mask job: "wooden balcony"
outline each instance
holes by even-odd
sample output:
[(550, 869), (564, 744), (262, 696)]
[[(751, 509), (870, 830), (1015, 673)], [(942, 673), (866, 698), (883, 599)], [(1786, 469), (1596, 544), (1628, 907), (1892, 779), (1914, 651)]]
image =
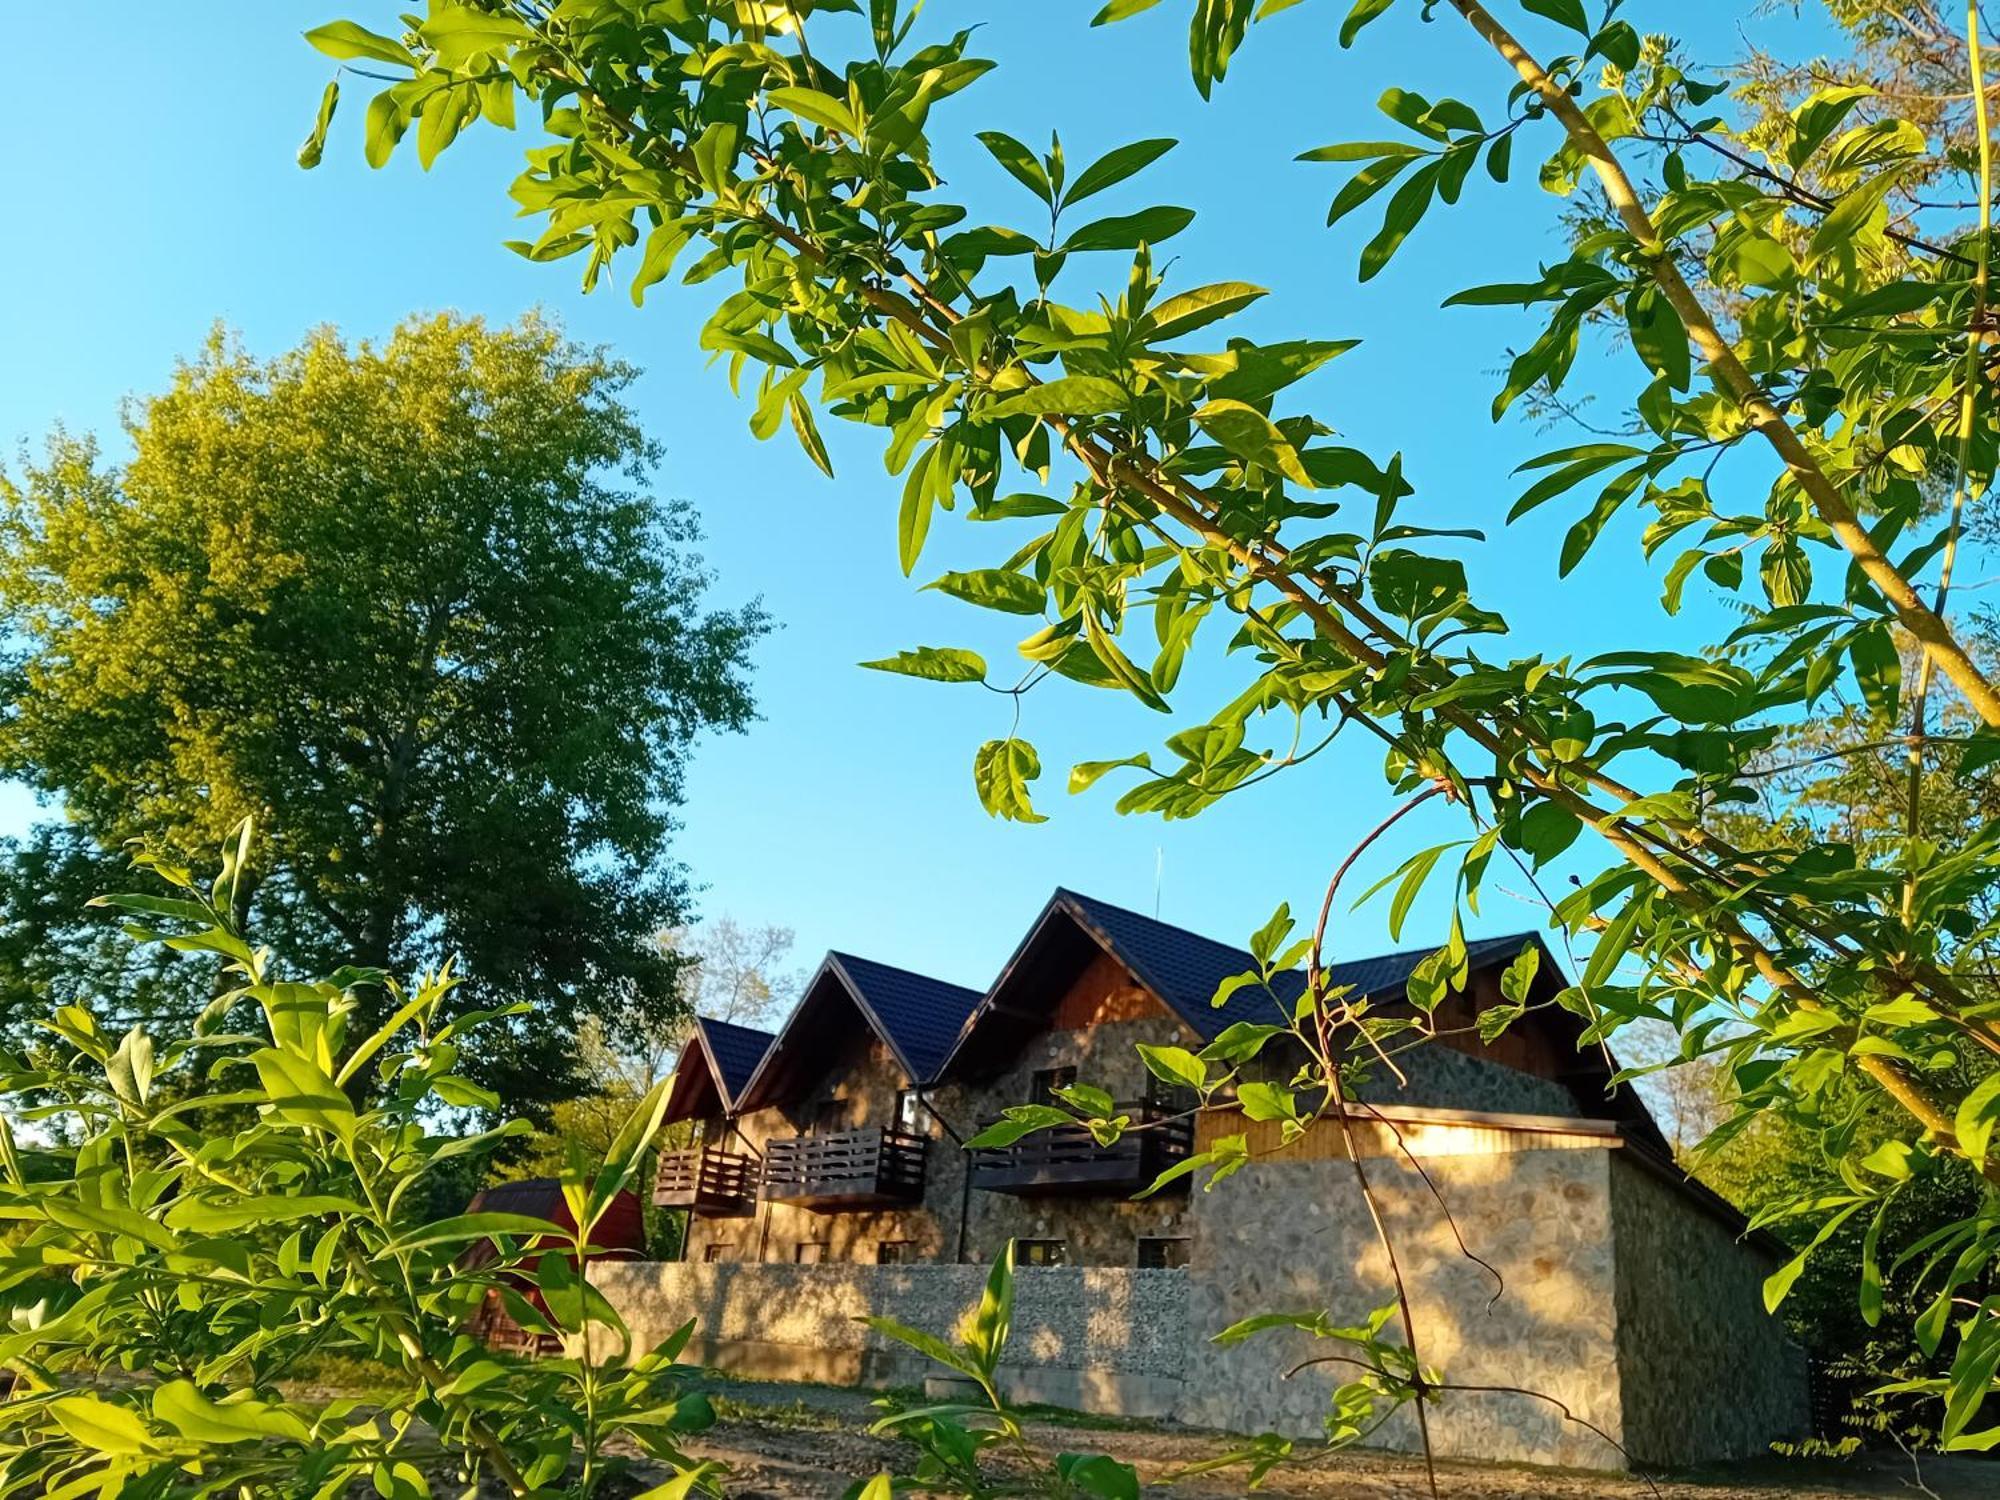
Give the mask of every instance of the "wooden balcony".
[[(1148, 1103), (1123, 1103), (1116, 1108), (1146, 1130), (1130, 1130), (1111, 1146), (1100, 1145), (1083, 1126), (1066, 1126), (1035, 1132), (1006, 1147), (982, 1148), (972, 1153), (971, 1184), (974, 1188), (1022, 1196), (1101, 1195), (1130, 1195), (1145, 1189), (1164, 1170), (1187, 1157), (1192, 1150), (1193, 1122)], [(1186, 1177), (1167, 1189), (1185, 1191)]]
[(736, 1217), (750, 1214), (754, 1208), (758, 1173), (754, 1157), (711, 1146), (661, 1154), (656, 1172), (654, 1198), (659, 1207), (688, 1210), (701, 1217)]
[(761, 1190), (763, 1198), (825, 1213), (914, 1202), (922, 1199), (926, 1139), (910, 1132), (884, 1127), (768, 1141)]

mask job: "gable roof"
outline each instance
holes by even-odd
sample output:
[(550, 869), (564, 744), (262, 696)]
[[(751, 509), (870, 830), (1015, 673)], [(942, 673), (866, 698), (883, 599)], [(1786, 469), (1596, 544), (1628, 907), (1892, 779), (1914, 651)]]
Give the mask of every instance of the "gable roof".
[[(1222, 981), (1258, 967), (1248, 951), (1067, 889), (1059, 887), (976, 1011), (969, 1016), (944, 1072), (972, 1071), (988, 1059), (1010, 1057), (1024, 1038), (1047, 1024), (1047, 1007), (1091, 957), (1108, 952), (1204, 1043), (1237, 1022), (1284, 1024), (1307, 981), (1303, 970), (1277, 974), (1269, 986), (1245, 985), (1233, 991), (1218, 1008), (1212, 1001)], [(1661, 1154), (1668, 1151), (1664, 1138), (1633, 1088), (1609, 1086), (1614, 1071), (1600, 1051), (1579, 1048), (1585, 1024), (1567, 1011), (1552, 1006), (1537, 1008), (1535, 1025), (1549, 1027), (1577, 1062), (1560, 1077), (1585, 1115), (1619, 1120)], [(1331, 982), (1381, 1003), (1399, 1000), (1414, 968), (1436, 949), (1420, 948), (1336, 962), (1327, 967)], [(1473, 973), (1507, 963), (1529, 946), (1542, 951), (1536, 991), (1546, 999), (1562, 986), (1559, 966), (1537, 933), (1526, 931), (1467, 943), (1468, 965)]]
[(775, 1038), (774, 1033), (719, 1019), (697, 1018), (696, 1029), (727, 1100), (732, 1100), (739, 1095)]
[(665, 1124), (719, 1113), (730, 1114), (754, 1070), (775, 1039), (772, 1032), (697, 1015), (689, 1039), (676, 1062), (664, 1120)]
[(929, 1085), (940, 1072), (966, 1020), (982, 999), (981, 992), (855, 955), (829, 952), (793, 1011), (735, 1098), (734, 1110), (747, 1112), (791, 1097), (821, 1071), (832, 1056), (828, 1048), (813, 1043), (839, 1034), (831, 1008), (850, 1003), (889, 1049), (913, 1086)]
[[(1230, 1025), (1242, 1021), (1279, 1024), (1289, 1019), (1291, 1005), (1305, 989), (1305, 972), (1293, 969), (1275, 977), (1269, 988), (1249, 984), (1234, 991), (1219, 1008), (1212, 1001), (1222, 981), (1257, 967), (1255, 957), (1241, 949), (1088, 896), (1059, 887), (1049, 909), (1063, 909), (1098, 934), (1108, 948), (1204, 1042), (1211, 1041)], [(1333, 963), (1327, 970), (1333, 986), (1351, 986), (1358, 996), (1377, 997), (1400, 991), (1417, 965), (1436, 949), (1422, 948)], [(1467, 943), (1469, 966), (1475, 969), (1515, 954), (1539, 941), (1535, 934), (1524, 932)]]

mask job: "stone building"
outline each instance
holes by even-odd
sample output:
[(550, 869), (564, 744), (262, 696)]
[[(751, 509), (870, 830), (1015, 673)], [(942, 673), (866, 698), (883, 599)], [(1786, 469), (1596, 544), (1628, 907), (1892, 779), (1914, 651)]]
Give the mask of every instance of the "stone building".
[[(705, 1020), (678, 1064), (667, 1117), (697, 1123), (697, 1144), (662, 1160), (656, 1196), (690, 1215), (683, 1263), (603, 1266), (596, 1276), (642, 1338), (697, 1319), (703, 1358), (756, 1373), (883, 1384), (921, 1378), (923, 1363), (858, 1321), (874, 1313), (946, 1333), (978, 1292), (979, 1266), (1013, 1239), (1022, 1267), (1009, 1373), (1022, 1397), (1247, 1431), (1318, 1432), (1338, 1365), (1282, 1374), (1327, 1347), (1296, 1331), (1218, 1347), (1212, 1334), (1258, 1312), (1325, 1312), (1334, 1325), (1356, 1324), (1390, 1298), (1390, 1269), (1355, 1181), (1356, 1157), (1368, 1174), (1412, 1297), (1420, 1355), (1456, 1386), (1499, 1389), (1447, 1393), (1430, 1417), (1440, 1454), (1601, 1467), (1683, 1463), (1754, 1453), (1805, 1428), (1805, 1363), (1760, 1301), (1778, 1253), (1726, 1204), (1681, 1174), (1644, 1106), (1554, 996), (1564, 987), (1554, 957), (1542, 949), (1526, 1013), (1486, 1042), (1478, 1018), (1503, 1001), (1500, 976), (1538, 938), (1528, 933), (1471, 944), (1466, 985), (1436, 1008), (1438, 1036), (1367, 1081), (1349, 1134), (1325, 1122), (1295, 1141), (1226, 1107), (1198, 1113), (1145, 1069), (1135, 1043), (1207, 1046), (1234, 1027), (1280, 1020), (1304, 978), (1227, 988), (1254, 964), (1247, 952), (1061, 889), (984, 993), (842, 953), (829, 954), (777, 1036)], [(1144, 1129), (1103, 1148), (1079, 1128), (1039, 1132), (1010, 1147), (969, 1152), (961, 1144), (1001, 1111), (1075, 1082), (1105, 1088)], [(1332, 978), (1394, 1015), (1424, 949), (1337, 964)], [(1252, 1161), (1208, 1190), (1181, 1180), (1139, 1198), (1164, 1168), (1225, 1134), (1247, 1135)], [(1415, 1424), (1397, 1417), (1372, 1441), (1411, 1446)]]

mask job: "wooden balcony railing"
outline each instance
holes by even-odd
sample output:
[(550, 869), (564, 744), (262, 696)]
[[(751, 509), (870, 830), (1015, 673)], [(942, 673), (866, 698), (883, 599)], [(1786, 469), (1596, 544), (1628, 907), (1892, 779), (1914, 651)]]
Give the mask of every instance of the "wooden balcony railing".
[[(1193, 1121), (1152, 1103), (1120, 1103), (1116, 1109), (1146, 1129), (1130, 1130), (1110, 1146), (1100, 1145), (1083, 1126), (1068, 1126), (1035, 1132), (1006, 1147), (982, 1148), (973, 1153), (970, 1182), (974, 1188), (1025, 1196), (1112, 1194), (1130, 1195), (1149, 1185), (1162, 1171), (1190, 1155), (1193, 1139)], [(1185, 1177), (1169, 1188), (1186, 1189)]]
[(660, 1207), (686, 1209), (702, 1217), (727, 1217), (747, 1215), (753, 1211), (758, 1177), (756, 1160), (747, 1155), (711, 1146), (661, 1154), (656, 1173), (654, 1199)]
[(798, 1205), (819, 1213), (918, 1201), (922, 1197), (926, 1140), (921, 1136), (895, 1128), (876, 1127), (767, 1142), (761, 1191), (765, 1199)]

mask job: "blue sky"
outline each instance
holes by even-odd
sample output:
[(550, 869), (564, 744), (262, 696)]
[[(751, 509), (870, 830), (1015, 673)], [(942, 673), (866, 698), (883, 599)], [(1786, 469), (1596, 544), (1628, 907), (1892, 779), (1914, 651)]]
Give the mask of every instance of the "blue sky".
[[(1150, 911), (1170, 919), (1239, 940), (1282, 899), (1313, 906), (1332, 865), (1390, 808), (1375, 752), (1358, 740), (1183, 824), (1117, 817), (1108, 787), (1072, 799), (1062, 789), (1070, 761), (1129, 754), (1176, 727), (1126, 699), (1064, 684), (1029, 698), (1021, 731), (1042, 748), (1041, 826), (996, 823), (976, 803), (968, 767), (979, 741), (1008, 731), (1007, 701), (973, 688), (937, 688), (856, 669), (855, 662), (917, 644), (970, 645), (1003, 662), (1018, 631), (917, 585), (943, 568), (990, 565), (1004, 553), (990, 535), (943, 517), (914, 581), (895, 562), (895, 496), (869, 433), (828, 431), (839, 478), (825, 480), (783, 435), (764, 445), (694, 340), (717, 289), (661, 286), (636, 310), (620, 287), (583, 297), (570, 265), (532, 266), (501, 247), (523, 232), (505, 195), (523, 141), (482, 131), (423, 175), (409, 154), (377, 174), (359, 161), (360, 89), (349, 95), (321, 170), (302, 173), (292, 160), (330, 66), (298, 39), (301, 29), (343, 15), (393, 31), (396, 5), (369, 0), (214, 0), (195, 9), (103, 0), (10, 16), (17, 68), (5, 112), (11, 231), (0, 246), (0, 434), (9, 455), (57, 422), (114, 437), (120, 397), (158, 388), (219, 318), (270, 354), (324, 322), (355, 336), (384, 334), (406, 313), (452, 308), (506, 320), (539, 306), (645, 369), (634, 403), (668, 453), (658, 488), (699, 510), (721, 601), (761, 596), (782, 627), (756, 655), (761, 719), (747, 735), (706, 741), (697, 752), (676, 850), (701, 884), (703, 912), (796, 927), (801, 962), (836, 946), (983, 986), (1057, 883)], [(1484, 526), (1491, 540), (1466, 552), (1476, 597), (1508, 615), (1516, 652), (1578, 653), (1699, 637), (1704, 607), (1668, 623), (1628, 528), (1563, 581), (1554, 554), (1572, 514), (1558, 504), (1504, 531), (1516, 462), (1565, 438), (1487, 419), (1498, 367), (1523, 327), (1503, 312), (1437, 309), (1458, 286), (1527, 277), (1554, 247), (1554, 202), (1535, 189), (1531, 141), (1519, 142), (1515, 185), (1474, 182), (1459, 210), (1431, 216), (1381, 277), (1358, 286), (1354, 261), (1380, 210), (1325, 230), (1323, 212), (1345, 169), (1294, 163), (1296, 152), (1332, 140), (1392, 136), (1373, 103), (1386, 85), (1464, 97), (1495, 119), (1508, 81), (1448, 11), (1426, 26), (1407, 2), (1343, 54), (1333, 40), (1345, 3), (1316, 0), (1261, 26), (1212, 103), (1203, 106), (1186, 75), (1184, 0), (1114, 28), (1087, 28), (1096, 0), (930, 0), (929, 27), (984, 24), (975, 48), (1001, 68), (932, 117), (940, 164), (980, 218), (1029, 226), (1031, 201), (970, 142), (973, 131), (999, 128), (1039, 144), (1059, 128), (1073, 166), (1131, 138), (1174, 135), (1183, 145), (1104, 205), (1108, 213), (1166, 201), (1199, 209), (1196, 226), (1171, 244), (1174, 286), (1242, 278), (1273, 292), (1239, 324), (1250, 337), (1360, 337), (1364, 343), (1305, 387), (1315, 410), (1378, 459), (1400, 449), (1418, 491), (1406, 517), (1435, 526)], [(1722, 4), (1638, 5), (1633, 20), (1680, 25), (1697, 59), (1724, 61), (1746, 36), (1783, 53), (1811, 46), (1815, 24)], [(1356, 872), (1357, 887), (1458, 824), (1426, 808)], [(1183, 678), (1180, 722), (1197, 722), (1235, 690), (1228, 666), (1205, 662)], [(1340, 919), (1336, 941), (1350, 955), (1389, 944), (1381, 902)], [(1117, 256), (1092, 256), (1058, 286), (1077, 302), (1124, 283)], [(1492, 890), (1479, 930), (1540, 925), (1536, 910)], [(0, 833), (38, 815), (20, 788), (2, 788)], [(1405, 944), (1439, 937), (1435, 904), (1422, 908)], [(1616, 364), (1584, 367), (1615, 397), (1630, 372)], [(1523, 37), (1547, 45), (1547, 24), (1524, 17)]]

